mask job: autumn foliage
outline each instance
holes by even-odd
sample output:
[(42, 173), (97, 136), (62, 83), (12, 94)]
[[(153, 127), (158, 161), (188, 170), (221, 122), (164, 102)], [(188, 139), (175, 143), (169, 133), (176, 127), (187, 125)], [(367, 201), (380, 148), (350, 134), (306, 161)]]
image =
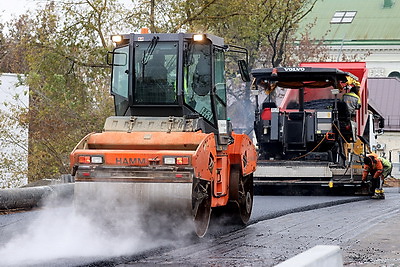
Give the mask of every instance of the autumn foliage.
[[(136, 32), (142, 27), (148, 27), (153, 32), (207, 32), (224, 37), (227, 43), (232, 43), (246, 47), (250, 52), (250, 67), (261, 66), (268, 67), (295, 63), (299, 59), (303, 60), (307, 53), (296, 49), (295, 35), (300, 20), (311, 10), (315, 0), (247, 0), (158, 0), (134, 1), (131, 7), (124, 6), (117, 0), (65, 0), (61, 1), (51, 1), (7, 22), (0, 22), (0, 72), (20, 73), (24, 75), (21, 82), (29, 86), (30, 107), (16, 110), (15, 121), (2, 121), (0, 126), (4, 129), (16, 123), (29, 127), (29, 180), (33, 181), (44, 178), (53, 178), (65, 173), (70, 173), (68, 156), (75, 144), (89, 132), (101, 131), (106, 117), (113, 114), (112, 100), (109, 94), (110, 69), (105, 60), (106, 52), (112, 49), (110, 34)], [(237, 90), (233, 81), (229, 85), (232, 101), (241, 101), (244, 97), (249, 102), (250, 95)], [(304, 43), (312, 52), (310, 56), (321, 53), (311, 39)], [(296, 51), (303, 56), (296, 58)], [(233, 77), (236, 73), (227, 73)]]

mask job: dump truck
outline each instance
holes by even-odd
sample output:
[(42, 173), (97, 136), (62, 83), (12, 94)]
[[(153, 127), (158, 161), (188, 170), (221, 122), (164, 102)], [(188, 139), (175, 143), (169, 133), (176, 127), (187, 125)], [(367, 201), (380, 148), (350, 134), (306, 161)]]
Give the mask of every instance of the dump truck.
[(115, 115), (106, 119), (103, 132), (87, 134), (76, 146), (70, 156), (70, 163), (75, 181), (75, 200), (81, 204), (89, 196), (100, 196), (102, 185), (114, 192), (116, 198), (129, 198), (132, 204), (144, 207), (148, 210), (166, 210), (183, 212), (193, 223), (193, 228), (199, 237), (204, 236), (207, 231), (212, 210), (217, 209), (219, 213), (229, 213), (231, 221), (247, 224), (251, 214), (253, 201), (253, 173), (256, 167), (257, 154), (251, 139), (247, 135), (233, 133), (230, 120), (227, 116), (227, 95), (225, 75), (226, 56), (230, 53), (239, 58), (235, 65), (245, 81), (249, 81), (249, 73), (247, 69), (247, 50), (241, 47), (225, 44), (222, 38), (210, 34), (168, 33), (132, 33), (112, 36), (116, 46), (107, 59), (112, 67), (111, 84), (111, 94), (114, 99)]
[[(377, 114), (372, 114), (368, 109), (367, 69), (364, 62), (330, 62), (328, 63), (303, 63), (295, 67), (286, 67), (255, 69), (251, 71), (254, 78), (253, 87), (257, 93), (262, 92), (265, 97), (262, 102), (257, 96), (254, 128), (258, 149), (258, 166), (254, 177), (256, 185), (265, 193), (275, 193), (283, 190), (287, 193), (312, 193), (315, 188), (331, 188), (332, 192), (341, 193), (346, 191), (369, 194), (369, 190), (361, 183), (362, 165), (363, 156), (370, 151), (369, 141), (374, 139), (374, 128), (383, 127), (382, 118)], [(345, 94), (353, 94), (358, 100), (357, 107), (353, 109), (346, 104), (343, 98)], [(280, 104), (276, 94), (277, 88), (284, 92)]]

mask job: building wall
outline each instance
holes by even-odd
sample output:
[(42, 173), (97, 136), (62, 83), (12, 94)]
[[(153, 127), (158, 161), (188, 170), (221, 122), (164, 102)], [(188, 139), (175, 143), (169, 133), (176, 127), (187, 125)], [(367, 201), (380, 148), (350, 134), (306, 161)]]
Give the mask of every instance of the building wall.
[(378, 135), (376, 140), (378, 145), (381, 148), (376, 150), (376, 153), (380, 156), (382, 156), (388, 159), (391, 159), (393, 166), (393, 168), (392, 175), (397, 178), (400, 178), (400, 132), (385, 132), (381, 135)]
[[(28, 156), (28, 130), (21, 127), (16, 123), (10, 123), (3, 120), (0, 123), (1, 130), (5, 130), (0, 135), (0, 188), (11, 188), (21, 186), (27, 184)], [(11, 110), (14, 106), (28, 107), (29, 101), (28, 86), (18, 86), (18, 74), (0, 74), (0, 111), (2, 115), (9, 117), (14, 115)], [(7, 164), (1, 164), (7, 158)]]
[(388, 77), (390, 73), (395, 72), (400, 72), (400, 46), (390, 45), (392, 46), (378, 45), (345, 45), (343, 46), (329, 46), (329, 53), (331, 61), (341, 61), (343, 55), (351, 59), (356, 57), (356, 60), (366, 62), (369, 71), (368, 76), (371, 77)]

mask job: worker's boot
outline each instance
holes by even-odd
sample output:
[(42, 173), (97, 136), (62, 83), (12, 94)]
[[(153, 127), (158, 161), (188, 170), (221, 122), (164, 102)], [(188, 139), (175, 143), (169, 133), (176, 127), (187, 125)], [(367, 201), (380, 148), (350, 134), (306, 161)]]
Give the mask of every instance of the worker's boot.
[(375, 199), (385, 199), (385, 197), (383, 189), (375, 189), (375, 194), (370, 198)]

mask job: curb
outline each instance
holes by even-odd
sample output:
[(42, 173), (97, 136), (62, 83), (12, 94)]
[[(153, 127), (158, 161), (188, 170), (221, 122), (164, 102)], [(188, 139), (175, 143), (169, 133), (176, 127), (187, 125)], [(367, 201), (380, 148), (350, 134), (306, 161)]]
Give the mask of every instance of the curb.
[(74, 190), (74, 183), (67, 183), (69, 184), (64, 184), (44, 186), (21, 188), (8, 189), (4, 189), (0, 190), (0, 211), (12, 210), (19, 209), (29, 209), (43, 205), (45, 199), (52, 198), (52, 203), (55, 201), (60, 201), (60, 200), (72, 202)]
[(339, 246), (321, 245), (317, 245), (312, 248), (289, 259), (275, 266), (278, 267), (342, 267), (343, 263), (342, 254)]

